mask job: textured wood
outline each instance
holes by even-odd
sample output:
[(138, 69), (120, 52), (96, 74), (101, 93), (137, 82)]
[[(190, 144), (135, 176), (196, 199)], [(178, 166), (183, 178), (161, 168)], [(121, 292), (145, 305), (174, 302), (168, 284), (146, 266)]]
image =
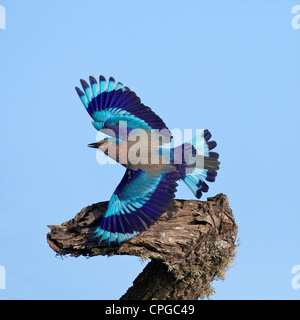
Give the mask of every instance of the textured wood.
[(195, 299), (210, 295), (212, 290), (210, 284), (216, 278), (224, 278), (225, 272), (234, 257), (236, 246), (236, 240), (238, 229), (228, 202), (226, 195), (220, 194), (206, 201), (190, 200), (175, 200), (157, 222), (139, 236), (121, 245), (98, 245), (98, 240), (93, 237), (95, 228), (99, 225), (109, 202), (101, 202), (84, 208), (72, 219), (58, 226), (54, 225), (48, 227), (52, 230), (47, 235), (48, 244), (57, 254), (74, 256), (119, 255), (132, 255), (151, 260), (121, 299)]

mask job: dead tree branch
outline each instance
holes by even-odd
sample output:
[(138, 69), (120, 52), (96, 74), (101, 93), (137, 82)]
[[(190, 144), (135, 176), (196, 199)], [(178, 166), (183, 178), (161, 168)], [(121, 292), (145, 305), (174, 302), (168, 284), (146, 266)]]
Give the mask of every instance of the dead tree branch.
[(60, 255), (83, 256), (110, 255), (132, 255), (151, 260), (140, 275), (134, 280), (133, 284), (121, 298), (125, 300), (176, 299), (195, 299), (207, 297), (212, 293), (211, 282), (217, 278), (223, 278), (235, 255), (236, 245), (236, 240), (238, 229), (226, 195), (220, 194), (206, 201), (190, 200), (175, 200), (157, 222), (146, 231), (129, 241), (120, 245), (98, 245), (98, 240), (93, 237), (95, 228), (98, 227), (109, 202), (101, 202), (84, 208), (72, 219), (58, 226), (54, 225), (48, 226), (51, 230), (47, 235), (47, 241), (51, 248)]

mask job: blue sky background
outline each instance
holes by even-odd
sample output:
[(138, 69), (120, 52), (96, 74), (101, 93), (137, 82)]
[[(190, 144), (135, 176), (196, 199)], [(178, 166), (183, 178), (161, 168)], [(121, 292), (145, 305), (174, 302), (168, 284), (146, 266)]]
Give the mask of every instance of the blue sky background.
[[(119, 165), (100, 166), (96, 161), (95, 150), (87, 148), (87, 144), (95, 141), (96, 132), (74, 89), (80, 78), (88, 79), (89, 75), (113, 76), (136, 92), (142, 100), (163, 118), (170, 129), (209, 128), (218, 144), (217, 150), (220, 154), (221, 166), (216, 182), (210, 186), (209, 197), (221, 192), (227, 195), (239, 227), (240, 246), (234, 268), (228, 272), (226, 280), (214, 282), (216, 293), (212, 299), (300, 299), (300, 290), (292, 289), (292, 266), (300, 264), (299, 210), (300, 108), (299, 98), (300, 44), (300, 29), (296, 30), (291, 27), (293, 1), (160, 1), (156, 0), (146, 1), (34, 1), (0, 0), (6, 11), (6, 30), (0, 30), (1, 179), (0, 228), (0, 264), (6, 268), (6, 290), (0, 290), (0, 299), (117, 299), (124, 293), (145, 266), (138, 258), (124, 256), (84, 258), (57, 258), (46, 242), (47, 224), (59, 224), (70, 219), (85, 206), (109, 199), (124, 173), (124, 168)], [(182, 199), (193, 199), (192, 193), (181, 182), (176, 197)]]

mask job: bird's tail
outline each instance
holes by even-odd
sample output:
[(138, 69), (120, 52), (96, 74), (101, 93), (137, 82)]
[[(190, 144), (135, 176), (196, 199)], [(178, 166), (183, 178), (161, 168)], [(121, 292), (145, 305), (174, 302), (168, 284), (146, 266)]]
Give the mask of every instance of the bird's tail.
[(192, 139), (177, 147), (173, 148), (171, 152), (173, 156), (174, 165), (175, 165), (180, 174), (180, 179), (183, 180), (188, 187), (199, 200), (203, 192), (207, 192), (209, 188), (205, 181), (211, 182), (215, 181), (220, 162), (218, 160), (220, 154), (210, 151), (217, 146), (216, 141), (209, 141), (212, 135), (207, 129), (202, 131), (203, 132)]

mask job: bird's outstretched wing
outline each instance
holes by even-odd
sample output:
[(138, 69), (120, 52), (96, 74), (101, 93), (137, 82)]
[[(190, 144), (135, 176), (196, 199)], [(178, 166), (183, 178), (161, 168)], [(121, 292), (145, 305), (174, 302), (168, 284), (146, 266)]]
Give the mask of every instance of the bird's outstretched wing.
[(94, 120), (92, 123), (95, 128), (109, 134), (105, 129), (113, 130), (115, 137), (119, 137), (119, 124), (125, 122), (129, 132), (131, 129), (160, 130), (164, 129), (164, 135), (171, 139), (171, 134), (162, 119), (148, 107), (141, 103), (140, 98), (132, 91), (121, 83), (114, 80), (111, 76), (108, 81), (102, 76), (99, 77), (99, 84), (94, 77), (89, 76), (90, 86), (85, 80), (80, 80), (83, 90), (83, 91), (77, 87), (75, 88), (87, 111)]
[(139, 170), (135, 171), (127, 168), (124, 176), (115, 191), (111, 198), (106, 212), (99, 227), (97, 228), (95, 237), (100, 237), (100, 243), (104, 241), (108, 241), (109, 245), (113, 242), (117, 241), (119, 243), (132, 238), (145, 230), (157, 220), (165, 211), (174, 197), (177, 185), (176, 180), (180, 179), (177, 171), (166, 173), (162, 173), (156, 176), (152, 177), (145, 171)]

